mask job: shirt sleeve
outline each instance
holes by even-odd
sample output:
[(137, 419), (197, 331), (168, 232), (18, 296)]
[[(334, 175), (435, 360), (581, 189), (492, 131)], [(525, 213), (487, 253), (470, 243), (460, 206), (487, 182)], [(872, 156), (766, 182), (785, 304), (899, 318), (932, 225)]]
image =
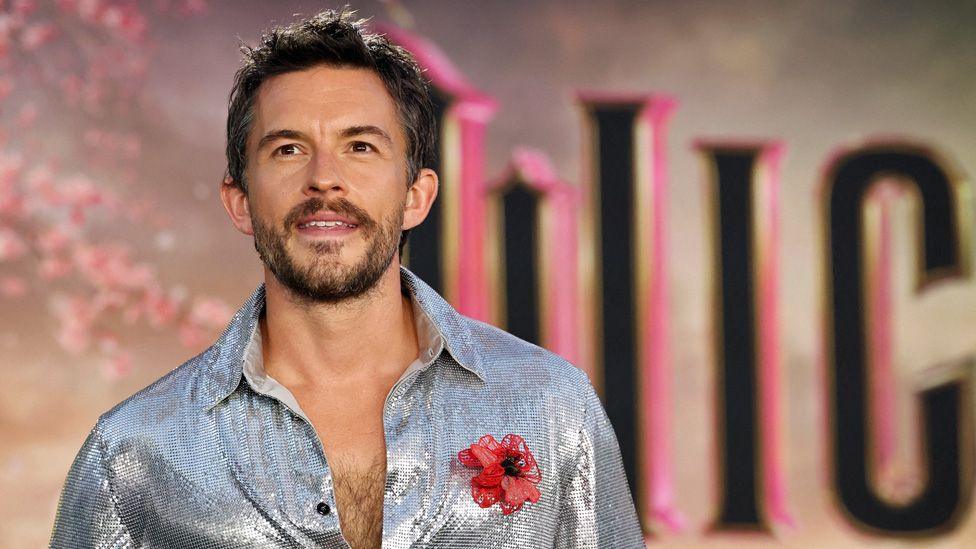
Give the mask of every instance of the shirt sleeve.
[(576, 458), (567, 472), (555, 546), (562, 548), (626, 549), (645, 548), (645, 543), (624, 470), (617, 439), (604, 409), (591, 385), (585, 381), (585, 416), (580, 430)]
[(120, 517), (111, 485), (111, 476), (105, 461), (104, 444), (97, 424), (82, 446), (71, 467), (60, 499), (50, 544), (53, 549), (119, 549), (136, 547)]

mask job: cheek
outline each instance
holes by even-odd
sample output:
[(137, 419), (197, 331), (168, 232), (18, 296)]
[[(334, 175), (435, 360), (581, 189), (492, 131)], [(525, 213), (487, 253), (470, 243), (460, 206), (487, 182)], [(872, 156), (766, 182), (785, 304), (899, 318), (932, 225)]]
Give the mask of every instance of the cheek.
[(267, 229), (280, 230), (283, 218), (287, 215), (287, 210), (281, 211), (285, 203), (284, 199), (276, 193), (271, 193), (267, 192), (267, 187), (262, 187), (261, 189), (251, 189), (250, 210), (250, 217), (252, 228), (254, 224), (259, 223)]
[(250, 182), (264, 187), (280, 189), (303, 184), (307, 177), (307, 168), (309, 163), (302, 157), (279, 162), (269, 161), (259, 163), (250, 170), (249, 177)]
[(358, 182), (373, 185), (387, 185), (394, 180), (401, 182), (405, 179), (404, 172), (399, 169), (396, 163), (380, 159), (358, 160), (353, 159), (342, 164), (341, 176), (345, 179), (347, 183), (354, 184)]

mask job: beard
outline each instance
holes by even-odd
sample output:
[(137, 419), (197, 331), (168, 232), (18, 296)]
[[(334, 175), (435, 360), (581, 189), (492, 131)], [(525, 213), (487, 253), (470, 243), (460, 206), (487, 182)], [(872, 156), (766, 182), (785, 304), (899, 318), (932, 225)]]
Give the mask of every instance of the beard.
[[(277, 279), (300, 300), (312, 303), (334, 303), (361, 296), (374, 288), (398, 251), (404, 208), (398, 208), (381, 222), (375, 221), (362, 209), (343, 198), (326, 201), (319, 198), (312, 198), (292, 209), (286, 217), (280, 229), (264, 224), (252, 213), (252, 224), (254, 231), (254, 245), (260, 257)], [(366, 244), (366, 251), (361, 260), (351, 266), (341, 263), (340, 256), (344, 242), (335, 240), (314, 243), (309, 246), (313, 257), (302, 265), (287, 250), (287, 239), (294, 229), (298, 220), (324, 209), (351, 218), (355, 221)]]

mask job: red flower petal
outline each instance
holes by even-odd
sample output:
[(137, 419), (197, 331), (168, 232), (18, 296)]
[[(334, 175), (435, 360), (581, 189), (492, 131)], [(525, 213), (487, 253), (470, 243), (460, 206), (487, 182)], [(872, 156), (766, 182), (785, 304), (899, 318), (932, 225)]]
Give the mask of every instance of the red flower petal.
[(530, 496), (535, 497), (536, 502), (538, 499), (538, 490), (529, 482), (521, 478), (506, 476), (502, 480), (501, 485), (504, 492), (505, 502), (514, 507), (520, 507)]
[(474, 500), (480, 507), (485, 508), (490, 507), (502, 499), (503, 492), (500, 486), (490, 487), (482, 487), (472, 483), (472, 496)]
[(509, 504), (506, 500), (502, 499), (499, 503), (502, 510), (503, 515), (508, 515), (515, 511), (519, 510), (522, 506), (522, 504), (514, 505)]
[(504, 455), (504, 451), (503, 447), (492, 435), (488, 434), (480, 438), (477, 445), (485, 448), (497, 455)]
[(533, 455), (527, 449), (523, 456), (524, 464), (521, 468), (522, 476), (526, 479), (534, 483), (541, 481), (541, 472)]
[(466, 466), (471, 467), (478, 467), (482, 466), (480, 461), (472, 454), (470, 448), (466, 448), (458, 453), (458, 458), (461, 463)]
[(500, 463), (504, 459), (504, 455), (500, 456), (484, 446), (478, 445), (472, 445), (470, 448), (471, 453), (479, 462), (481, 466), (486, 467)]
[(533, 455), (529, 449), (523, 437), (513, 434), (508, 434), (503, 439), (501, 445), (511, 452), (517, 453), (523, 462), (519, 467), (523, 477), (534, 483), (541, 481), (541, 473), (538, 468), (537, 463)]
[(495, 487), (500, 485), (506, 477), (505, 475), (504, 468), (497, 464), (494, 464), (484, 468), (480, 474), (472, 478), (472, 483), (484, 487)]
[(524, 501), (525, 497), (520, 499), (517, 493), (513, 490), (516, 478), (509, 476), (505, 476), (501, 483), (502, 488), (505, 492), (505, 499), (509, 504), (516, 505)]
[[(502, 486), (505, 492), (506, 500), (514, 504), (523, 502), (527, 500), (533, 503), (537, 502), (540, 496), (540, 492), (533, 483), (524, 478), (506, 477), (502, 482)], [(505, 480), (512, 479), (506, 483)]]
[[(540, 493), (535, 484), (541, 481), (541, 474), (536, 461), (522, 436), (509, 433), (500, 443), (490, 435), (483, 436), (476, 443), (458, 453), (458, 458), (461, 463), (469, 467), (482, 467), (482, 471), (471, 479), (472, 498), (480, 507), (486, 508), (498, 503), (504, 516), (520, 509), (526, 500), (535, 503), (540, 499)], [(517, 467), (517, 472), (512, 472), (511, 465)], [(506, 461), (506, 467), (502, 467), (502, 461)]]
[(502, 438), (501, 446), (507, 449), (514, 450), (520, 453), (528, 450), (524, 440), (521, 436), (513, 434), (509, 434)]

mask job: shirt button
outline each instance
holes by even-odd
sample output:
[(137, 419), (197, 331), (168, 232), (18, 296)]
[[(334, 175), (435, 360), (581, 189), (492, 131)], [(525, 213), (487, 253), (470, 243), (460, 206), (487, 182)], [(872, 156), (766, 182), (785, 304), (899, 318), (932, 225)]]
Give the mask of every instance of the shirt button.
[(317, 512), (322, 515), (328, 515), (331, 510), (330, 506), (324, 502), (319, 502), (316, 508)]

